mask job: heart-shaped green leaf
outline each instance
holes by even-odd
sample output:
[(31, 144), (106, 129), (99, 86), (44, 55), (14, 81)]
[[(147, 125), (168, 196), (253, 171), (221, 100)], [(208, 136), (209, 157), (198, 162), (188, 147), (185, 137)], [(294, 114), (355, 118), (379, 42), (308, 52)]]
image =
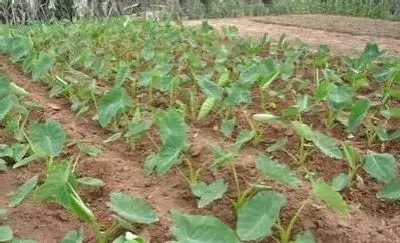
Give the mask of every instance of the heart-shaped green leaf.
[(376, 179), (385, 183), (388, 183), (396, 177), (396, 173), (397, 169), (396, 162), (394, 157), (392, 154), (384, 153), (377, 153), (371, 152), (363, 157), (364, 165), (363, 164), (363, 169), (369, 174)]
[(301, 182), (288, 167), (275, 161), (271, 158), (264, 155), (262, 155), (257, 159), (256, 164), (256, 168), (260, 171), (266, 176), (270, 178), (279, 182), (282, 182), (287, 184), (294, 188), (295, 188), (299, 187), (302, 183)]
[(315, 132), (313, 135), (312, 140), (315, 145), (326, 155), (332, 158), (341, 159), (343, 156), (343, 154), (339, 147), (336, 144), (332, 138), (319, 132)]
[(207, 184), (201, 181), (198, 181), (191, 185), (191, 187), (192, 191), (195, 196), (199, 197), (198, 204), (198, 208), (202, 208), (206, 206), (216, 200), (222, 198), (226, 191), (227, 191), (228, 185), (229, 184), (225, 183), (223, 179), (219, 179), (215, 181), (207, 185)]
[(99, 100), (98, 111), (98, 119), (101, 126), (104, 127), (110, 123), (111, 119), (115, 117), (118, 113), (131, 106), (133, 102), (124, 89), (120, 87), (115, 87), (110, 90)]
[(348, 183), (348, 176), (344, 173), (339, 173), (339, 174), (335, 176), (332, 180), (332, 186), (333, 190), (337, 191), (338, 192), (344, 189)]
[(274, 191), (260, 191), (254, 196), (245, 202), (242, 207), (240, 207), (237, 213), (237, 228), (236, 230), (241, 240), (248, 241), (252, 240), (259, 241), (270, 235), (271, 235), (271, 228), (275, 223), (278, 218), (282, 206), (286, 203), (286, 199), (283, 195), (278, 193)]
[(133, 196), (119, 192), (112, 192), (110, 195), (110, 201), (108, 205), (111, 211), (115, 213), (119, 216), (128, 221), (132, 223), (136, 223), (149, 224), (158, 221), (158, 217), (148, 204), (143, 200)]
[(65, 140), (65, 133), (60, 123), (54, 120), (49, 119), (45, 123), (41, 124), (35, 124), (31, 126), (29, 134), (29, 139), (31, 143), (32, 149), (35, 153), (42, 157), (51, 157), (59, 155), (63, 148)]
[(173, 210), (171, 213), (171, 217), (174, 224), (171, 230), (172, 234), (176, 237), (178, 243), (229, 243), (240, 243), (240, 241), (237, 237), (234, 231), (231, 229), (219, 219), (213, 216), (205, 216), (184, 214)]
[(313, 192), (316, 197), (322, 201), (326, 203), (333, 209), (337, 212), (340, 213), (344, 214), (344, 213), (348, 212), (349, 208), (347, 204), (343, 199), (341, 195), (333, 189), (330, 185), (326, 183), (322, 180), (312, 181)]
[(14, 207), (20, 204), (29, 193), (36, 187), (38, 180), (38, 176), (36, 175), (27, 180), (19, 187), (14, 191), (10, 200), (9, 205), (10, 207)]
[(389, 183), (385, 185), (384, 186), (377, 194), (377, 197), (381, 199), (394, 200), (400, 200), (400, 179), (394, 179)]
[(365, 99), (361, 99), (353, 105), (350, 114), (346, 131), (350, 133), (353, 133), (358, 126), (360, 125), (367, 114), (370, 107), (370, 103), (369, 100)]
[(342, 84), (330, 83), (327, 88), (327, 98), (329, 107), (332, 108), (336, 110), (340, 110), (347, 106), (350, 102), (352, 98), (352, 88), (345, 84)]

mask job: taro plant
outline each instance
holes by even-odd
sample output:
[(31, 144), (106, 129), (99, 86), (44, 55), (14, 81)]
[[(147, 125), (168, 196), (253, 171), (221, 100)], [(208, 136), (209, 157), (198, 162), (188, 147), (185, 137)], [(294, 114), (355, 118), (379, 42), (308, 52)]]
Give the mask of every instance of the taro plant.
[[(37, 188), (34, 194), (34, 199), (39, 200), (50, 200), (59, 204), (72, 214), (90, 225), (95, 235), (96, 241), (100, 243), (105, 243), (116, 238), (122, 229), (130, 230), (133, 224), (149, 224), (158, 220), (157, 216), (149, 206), (142, 200), (131, 195), (113, 191), (110, 195), (110, 202), (108, 203), (110, 210), (113, 214), (115, 220), (113, 224), (110, 228), (103, 230), (100, 224), (92, 212), (78, 195), (76, 178), (73, 173), (72, 163), (66, 160), (64, 161), (57, 161), (51, 165), (48, 171), (48, 175), (45, 182)], [(72, 236), (72, 233), (67, 234)]]
[(182, 114), (179, 110), (171, 109), (166, 111), (159, 111), (155, 112), (155, 123), (158, 127), (161, 141), (161, 145), (158, 149), (158, 152), (150, 155), (146, 158), (145, 164), (145, 168), (146, 172), (150, 173), (155, 172), (160, 175), (167, 173), (171, 168), (181, 162), (181, 154), (188, 149), (187, 132), (187, 125), (186, 125)]
[[(397, 166), (395, 158), (392, 154), (386, 153), (378, 153), (369, 151), (361, 157), (359, 153), (356, 148), (346, 142), (343, 146), (343, 150), (347, 160), (348, 164), (348, 171), (347, 175), (344, 173), (340, 173), (333, 178), (332, 185), (335, 191), (339, 191), (343, 190), (346, 186), (351, 187), (354, 180), (356, 176), (361, 180), (362, 178), (358, 176), (358, 171), (362, 168), (366, 173), (380, 182), (384, 183), (386, 188), (390, 185), (394, 185), (390, 190), (397, 190), (396, 182), (397, 178)], [(376, 195), (380, 198), (385, 199), (384, 194), (380, 194), (380, 192)], [(390, 196), (386, 199), (391, 199)]]
[(327, 120), (326, 124), (328, 128), (332, 127), (339, 113), (350, 104), (352, 97), (352, 93), (353, 91), (351, 87), (344, 83), (338, 84), (340, 83), (329, 83), (326, 88), (326, 97), (328, 104), (328, 108), (329, 108)]
[[(341, 159), (343, 155), (341, 150), (337, 146), (335, 141), (329, 136), (322, 133), (313, 131), (309, 126), (304, 123), (297, 121), (292, 121), (291, 124), (293, 128), (299, 137), (300, 141), (297, 156), (290, 156), (301, 165), (305, 164), (310, 154), (314, 151), (313, 144), (322, 152), (329, 157), (337, 159)], [(312, 144), (308, 143), (312, 142)]]
[[(293, 238), (292, 233), (294, 225), (304, 208), (311, 203), (311, 196), (304, 200), (291, 219), (286, 227), (280, 219), (280, 213), (287, 200), (284, 195), (269, 188), (265, 188), (251, 192), (243, 203), (236, 208), (237, 217), (236, 228), (236, 232), (229, 227), (219, 219), (213, 216), (209, 216), (193, 215), (180, 213), (174, 210), (171, 212), (172, 216), (172, 220), (174, 224), (171, 231), (179, 242), (190, 242), (194, 240), (201, 242), (230, 242), (253, 241), (260, 241), (268, 237), (274, 238), (276, 242), (290, 243)], [(292, 187), (296, 188), (300, 186), (301, 182), (288, 168), (269, 157), (262, 155), (256, 162), (257, 168), (266, 176), (278, 182), (285, 183)], [(330, 185), (321, 180), (312, 180), (313, 194), (315, 198), (324, 202), (337, 212), (341, 213), (345, 213), (350, 209), (339, 193), (334, 191)], [(297, 235), (295, 239), (307, 239), (313, 242), (313, 238), (310, 231), (305, 231)], [(275, 227), (278, 232), (279, 238), (275, 238), (272, 233)]]

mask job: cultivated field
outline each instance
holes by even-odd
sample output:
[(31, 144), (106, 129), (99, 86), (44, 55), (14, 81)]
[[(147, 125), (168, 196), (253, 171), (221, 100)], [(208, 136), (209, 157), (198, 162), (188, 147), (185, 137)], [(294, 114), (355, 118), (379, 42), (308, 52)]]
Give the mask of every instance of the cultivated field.
[[(174, 241), (182, 243), (197, 242), (217, 243), (240, 242), (324, 243), (351, 242), (400, 242), (400, 187), (399, 168), (400, 144), (400, 31), (398, 23), (355, 18), (313, 15), (307, 16), (292, 16), (225, 19), (216, 19), (209, 22), (189, 21), (181, 24), (123, 18), (75, 23), (55, 23), (14, 28), (0, 26), (0, 242), (101, 242), (160, 243)], [(386, 30), (374, 31), (380, 23), (385, 23)]]

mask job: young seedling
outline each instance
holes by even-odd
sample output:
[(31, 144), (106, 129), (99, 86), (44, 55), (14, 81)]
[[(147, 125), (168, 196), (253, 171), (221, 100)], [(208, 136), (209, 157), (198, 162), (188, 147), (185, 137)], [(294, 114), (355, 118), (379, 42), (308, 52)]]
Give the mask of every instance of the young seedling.
[(332, 187), (333, 187), (335, 191), (339, 191), (343, 190), (346, 186), (351, 187), (358, 172), (358, 171), (362, 166), (362, 162), (361, 162), (359, 154), (356, 148), (354, 147), (349, 143), (345, 143), (342, 145), (343, 151), (347, 161), (348, 167), (347, 175), (344, 173), (339, 173), (332, 181)]

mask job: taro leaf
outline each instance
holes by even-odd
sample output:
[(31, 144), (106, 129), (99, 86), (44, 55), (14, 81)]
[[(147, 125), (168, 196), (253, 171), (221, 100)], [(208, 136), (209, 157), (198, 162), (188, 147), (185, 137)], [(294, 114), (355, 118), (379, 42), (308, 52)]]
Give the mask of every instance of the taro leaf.
[(197, 119), (200, 120), (206, 117), (211, 111), (216, 104), (219, 98), (212, 97), (208, 97), (202, 104), (200, 108), (199, 113)]
[(242, 207), (239, 208), (237, 214), (237, 228), (236, 230), (241, 240), (246, 241), (254, 240), (256, 241), (260, 241), (271, 234), (271, 228), (275, 223), (278, 218), (280, 211), (282, 207), (286, 202), (286, 198), (281, 194), (274, 191), (259, 191), (257, 194), (245, 202)]
[(394, 179), (389, 183), (383, 186), (383, 188), (378, 192), (376, 196), (380, 199), (395, 200), (400, 200), (400, 179)]
[(83, 227), (80, 227), (79, 230), (72, 230), (68, 232), (67, 233), (63, 238), (62, 237), (61, 243), (83, 243), (84, 234)]
[(32, 150), (37, 154), (42, 157), (51, 157), (59, 155), (63, 148), (65, 140), (65, 133), (61, 125), (58, 121), (48, 119), (45, 123), (41, 124), (35, 124), (30, 127), (29, 138), (31, 145)]
[(98, 107), (98, 112), (99, 122), (102, 127), (106, 126), (110, 123), (111, 119), (115, 117), (118, 113), (131, 106), (133, 102), (124, 89), (119, 87), (116, 87), (111, 89), (103, 96), (100, 99)]
[(272, 120), (276, 120), (280, 117), (278, 116), (277, 116), (271, 113), (267, 112), (266, 113), (262, 113), (254, 114), (252, 117), (253, 120), (259, 122), (265, 123), (270, 121)]
[(27, 180), (19, 187), (14, 191), (10, 199), (9, 205), (10, 207), (14, 207), (20, 204), (31, 191), (36, 187), (38, 180), (38, 176), (36, 175)]
[(313, 236), (311, 232), (312, 231), (307, 230), (307, 231), (302, 232), (297, 235), (296, 238), (295, 243), (315, 243), (314, 237)]
[(339, 147), (336, 144), (332, 138), (319, 132), (315, 132), (313, 136), (312, 140), (317, 147), (326, 155), (332, 158), (341, 159), (343, 156), (343, 154)]
[(158, 217), (149, 205), (143, 200), (133, 196), (119, 192), (111, 192), (110, 197), (110, 201), (108, 205), (111, 211), (119, 216), (124, 219), (132, 223), (149, 224), (158, 221)]
[(361, 99), (353, 105), (350, 114), (346, 131), (349, 133), (353, 133), (356, 129), (362, 122), (362, 121), (366, 116), (370, 107), (370, 103), (368, 99)]
[(19, 86), (14, 83), (10, 83), (11, 92), (16, 95), (19, 96), (28, 96), (29, 94), (30, 93), (26, 91), (26, 90)]
[(263, 70), (262, 77), (263, 82), (261, 88), (262, 89), (264, 90), (268, 88), (271, 83), (277, 78), (280, 73), (280, 69), (278, 63), (272, 59), (270, 59), (268, 58), (263, 61), (264, 66), (263, 66), (265, 70)]
[(162, 141), (159, 152), (155, 154), (151, 154), (150, 156), (146, 158), (145, 165), (145, 170), (149, 173), (154, 171), (158, 174), (164, 174), (171, 168), (176, 164), (180, 163), (179, 157), (182, 151), (186, 149), (188, 145), (187, 138), (187, 126), (181, 113), (177, 110), (170, 110), (166, 111), (161, 111), (157, 112), (156, 117), (156, 124), (159, 128), (161, 141)]
[(194, 182), (191, 186), (192, 193), (197, 197), (199, 197), (198, 204), (198, 208), (202, 208), (208, 205), (214, 201), (218, 199), (222, 198), (226, 191), (227, 191), (228, 185), (223, 179), (219, 179), (215, 181), (207, 185), (207, 184), (201, 181)]
[(314, 136), (314, 134), (310, 127), (308, 125), (298, 121), (292, 121), (291, 124), (297, 134), (301, 137), (308, 140), (312, 140)]
[(12, 243), (37, 243), (37, 241), (28, 239), (24, 239), (14, 238), (9, 242)]
[(240, 243), (240, 241), (237, 237), (234, 231), (225, 224), (219, 219), (214, 216), (205, 216), (184, 214), (173, 210), (171, 213), (171, 217), (174, 225), (171, 229), (172, 234), (174, 235), (179, 243), (229, 243)]
[(355, 169), (357, 169), (356, 168), (358, 164), (358, 155), (357, 150), (350, 144), (347, 143), (343, 144), (343, 151), (348, 163), (350, 168)]
[(231, 108), (237, 105), (242, 104), (247, 104), (251, 102), (251, 92), (249, 89), (249, 87), (239, 83), (234, 83), (231, 87), (226, 89), (227, 93), (227, 97), (224, 99), (223, 104), (223, 108), (226, 109)]
[(149, 61), (154, 58), (155, 53), (154, 48), (150, 45), (146, 45), (142, 50), (140, 55), (145, 61)]
[(238, 153), (239, 151), (243, 146), (243, 145), (252, 140), (255, 135), (253, 131), (245, 129), (244, 129), (240, 131), (237, 137), (237, 139), (234, 145), (233, 144), (232, 150), (234, 153)]
[(238, 79), (238, 83), (243, 85), (247, 87), (251, 86), (252, 84), (258, 80), (263, 73), (262, 74), (263, 71), (260, 65), (254, 64), (250, 66), (245, 68), (240, 74)]
[(266, 151), (269, 152), (273, 152), (281, 150), (283, 148), (284, 148), (288, 141), (286, 137), (282, 137), (280, 138), (274, 143), (270, 146), (268, 147)]
[(117, 140), (122, 136), (122, 132), (118, 132), (113, 134), (103, 141), (103, 143), (108, 143), (113, 142)]
[(15, 36), (10, 43), (8, 50), (9, 54), (10, 55), (12, 60), (14, 63), (19, 61), (22, 57), (26, 56), (31, 51), (32, 47), (32, 45), (29, 39), (23, 36)]
[(12, 148), (13, 152), (13, 155), (12, 158), (15, 159), (13, 160), (18, 162), (21, 161), (26, 154), (30, 147), (28, 144), (14, 143), (11, 148)]
[(124, 136), (125, 137), (130, 137), (136, 139), (142, 134), (146, 132), (150, 129), (153, 124), (153, 121), (149, 119), (150, 120), (142, 120), (134, 123), (129, 126), (129, 130), (128, 131)]
[(12, 166), (13, 169), (20, 168), (18, 167), (24, 166), (32, 162), (40, 159), (40, 157), (34, 154), (34, 155), (29, 156), (19, 161)]
[(280, 65), (280, 73), (282, 74), (282, 78), (283, 80), (287, 80), (293, 75), (294, 69), (294, 60), (293, 62), (292, 58), (288, 58), (285, 62)]
[(210, 147), (214, 157), (214, 161), (213, 162), (210, 166), (210, 168), (215, 170), (216, 169), (222, 167), (231, 162), (235, 156), (232, 152), (227, 151), (223, 149), (219, 146), (215, 144), (210, 144)]
[(77, 143), (79, 150), (87, 155), (95, 157), (101, 154), (102, 152), (103, 151), (99, 148), (95, 146), (91, 145), (87, 143)]
[(296, 106), (299, 110), (301, 112), (305, 112), (309, 110), (311, 105), (310, 102), (309, 96), (306, 94), (301, 94), (296, 97)]
[(350, 102), (352, 97), (352, 88), (345, 84), (340, 84), (330, 83), (327, 88), (327, 96), (328, 104), (331, 109), (340, 110), (347, 106)]
[(42, 201), (47, 200), (51, 198), (55, 200), (66, 208), (69, 208), (69, 195), (71, 192), (70, 185), (69, 187), (68, 182), (70, 177), (71, 167), (71, 163), (68, 161), (61, 162), (54, 162), (51, 166), (48, 171), (48, 175), (45, 182), (35, 190), (33, 197), (36, 200)]
[(395, 140), (400, 138), (400, 129), (395, 129), (397, 130), (392, 131), (389, 133), (385, 128), (383, 125), (380, 124), (376, 126), (376, 129), (379, 139), (384, 142), (387, 141)]
[(13, 105), (13, 104), (12, 100), (10, 96), (6, 96), (6, 97), (0, 99), (0, 120), (1, 122), (10, 111)]
[(363, 169), (370, 175), (381, 182), (388, 183), (396, 177), (396, 173), (397, 169), (396, 162), (394, 157), (392, 154), (384, 153), (376, 153), (372, 152), (370, 153), (369, 153), (363, 157), (363, 163), (364, 161)]
[(223, 119), (219, 129), (222, 134), (226, 137), (230, 137), (234, 129), (236, 122), (236, 118), (231, 118), (233, 119)]
[(222, 87), (226, 85), (229, 81), (229, 79), (230, 71), (228, 69), (224, 68), (219, 79), (218, 80), (218, 86)]
[(341, 195), (332, 188), (331, 186), (320, 179), (316, 181), (312, 181), (313, 193), (317, 198), (324, 202), (333, 209), (337, 212), (342, 214), (346, 213), (349, 209), (348, 205), (347, 204), (343, 199)]
[(8, 96), (9, 94), (10, 96), (10, 83), (6, 75), (0, 73), (0, 97), (3, 98)]
[(118, 66), (115, 83), (115, 87), (121, 87), (124, 82), (129, 75), (130, 73), (130, 71), (129, 67), (126, 63), (120, 62)]
[(295, 188), (299, 187), (302, 183), (288, 167), (272, 159), (272, 158), (265, 155), (262, 155), (257, 159), (256, 164), (256, 168), (260, 171), (266, 176), (270, 178), (279, 182), (285, 183), (289, 185), (294, 188)]
[(97, 187), (101, 187), (105, 185), (105, 183), (99, 179), (91, 177), (81, 177), (83, 178), (78, 178), (77, 181), (78, 183), (90, 186)]
[(50, 51), (49, 53), (41, 52), (39, 55), (39, 56), (38, 60), (35, 61), (32, 72), (32, 79), (35, 80), (44, 78), (49, 70), (53, 67), (55, 60), (55, 55), (54, 51)]
[(337, 192), (341, 191), (345, 188), (348, 183), (348, 176), (344, 173), (339, 173), (339, 174), (335, 176), (332, 180), (332, 186), (333, 190)]
[(145, 171), (149, 173), (153, 172), (155, 170), (158, 175), (162, 175), (164, 174), (171, 168), (175, 165), (179, 163), (180, 163), (179, 157), (183, 149), (179, 147), (175, 147), (175, 145), (169, 144), (165, 144), (158, 153), (154, 154), (152, 154), (146, 158), (145, 163)]
[(327, 92), (328, 88), (329, 82), (325, 82), (327, 81), (323, 82), (322, 82), (315, 88), (314, 93), (314, 98), (317, 100), (321, 100), (327, 96), (328, 90)]
[(207, 95), (207, 97), (210, 97), (218, 99), (218, 98), (221, 99), (222, 97), (222, 88), (218, 86), (215, 82), (211, 81), (210, 82), (211, 76), (209, 75), (213, 74), (209, 71), (207, 71), (201, 75), (196, 77), (197, 84), (199, 85), (203, 93)]
[(0, 225), (0, 242), (7, 242), (12, 240), (13, 238), (13, 233), (11, 228), (7, 225)]
[(379, 50), (379, 48), (377, 44), (375, 43), (368, 42), (363, 52), (360, 57), (360, 61), (361, 60), (368, 63), (373, 61), (381, 56), (386, 53), (386, 50)]
[(387, 112), (387, 116), (385, 117), (397, 118), (395, 119), (400, 119), (400, 108), (398, 107), (391, 107), (387, 110), (386, 114)]

